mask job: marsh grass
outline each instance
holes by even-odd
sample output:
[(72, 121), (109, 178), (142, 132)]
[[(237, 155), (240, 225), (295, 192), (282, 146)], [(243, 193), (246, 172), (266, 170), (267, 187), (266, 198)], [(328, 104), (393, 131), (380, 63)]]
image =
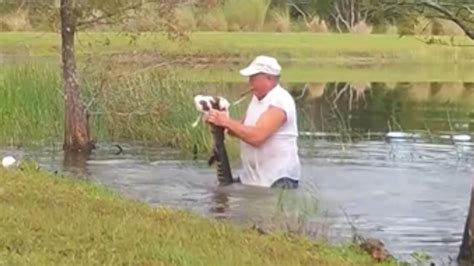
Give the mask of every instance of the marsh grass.
[[(270, 0), (258, 0), (240, 1), (236, 0), (218, 1), (200, 2), (200, 4), (178, 5), (174, 8), (176, 23), (188, 30), (209, 31), (289, 31), (329, 32), (326, 22), (314, 16), (307, 16), (303, 19), (294, 18), (290, 19), (286, 12), (281, 13), (282, 5), (272, 5)], [(143, 4), (141, 8), (134, 9), (126, 12), (126, 19), (120, 22), (108, 23), (94, 25), (89, 28), (93, 31), (108, 31), (123, 30), (131, 32), (161, 31), (165, 29), (162, 19), (158, 14), (160, 5), (152, 2)], [(26, 9), (15, 10), (0, 15), (0, 30), (5, 31), (57, 31), (59, 24), (58, 14), (47, 14)], [(452, 36), (465, 35), (459, 27), (452, 22), (440, 19), (428, 18), (421, 16), (416, 19), (403, 21), (402, 31), (409, 34), (437, 34)], [(357, 33), (372, 33), (372, 26), (361, 23), (350, 30)], [(374, 25), (378, 33), (398, 34), (400, 31), (387, 28), (383, 25)], [(276, 13), (281, 14), (273, 19), (267, 19)]]
[[(201, 122), (195, 129), (191, 126), (198, 116), (193, 100), (194, 95), (203, 90), (197, 90), (194, 83), (179, 80), (177, 76), (151, 73), (130, 77), (112, 78), (100, 74), (82, 76), (80, 84), (82, 97), (90, 115), (92, 137), (97, 141), (121, 141), (130, 142), (137, 141), (151, 145), (172, 147), (183, 151), (184, 155), (190, 155), (196, 148), (200, 156), (208, 156), (212, 146), (212, 136), (208, 126)], [(21, 144), (26, 145), (48, 141), (62, 142), (63, 132), (63, 103), (61, 79), (58, 73), (59, 67), (53, 64), (32, 64), (28, 63), (10, 67), (1, 73), (0, 94), (0, 113), (3, 118), (0, 122), (0, 141), (4, 144)], [(238, 153), (236, 140), (228, 138), (228, 151), (232, 159), (236, 157)], [(241, 111), (239, 105), (231, 108), (231, 116), (239, 116)]]
[[(106, 138), (117, 140), (139, 140), (146, 142), (178, 148), (188, 154), (197, 149), (198, 152), (210, 151), (212, 146), (212, 137), (209, 126), (202, 122), (193, 128), (192, 124), (199, 115), (192, 98), (203, 90), (195, 88), (196, 84), (179, 80), (179, 78), (173, 75), (168, 76), (150, 73), (133, 78), (123, 78), (118, 81), (109, 83), (96, 93), (98, 110), (103, 110), (99, 118), (107, 132)], [(235, 141), (229, 140), (228, 151), (233, 159), (237, 154)], [(231, 116), (240, 116), (240, 106), (231, 108)]]
[(63, 100), (59, 72), (50, 65), (29, 63), (29, 64), (10, 66), (5, 67), (0, 73), (0, 118), (0, 138), (4, 144), (17, 144), (35, 141), (48, 140), (60, 137), (63, 127), (61, 122), (63, 119)]
[(269, 0), (249, 0), (245, 1), (235, 0), (227, 0), (224, 4), (223, 8), (227, 22), (229, 26), (229, 30), (258, 31), (262, 29), (264, 25), (267, 14), (271, 1)]
[(198, 23), (198, 27), (204, 31), (227, 31), (228, 27), (228, 23), (226, 19), (226, 15), (222, 7), (217, 7), (204, 14), (202, 14), (200, 18)]
[(288, 7), (287, 7), (277, 9), (275, 8), (270, 10), (269, 13), (268, 20), (267, 24), (270, 24), (266, 27), (277, 32), (287, 32), (291, 30), (291, 25), (292, 27), (290, 12)]
[(188, 6), (183, 6), (185, 7), (180, 7), (176, 9), (175, 10), (175, 17), (179, 26), (185, 29), (194, 31), (195, 30), (197, 26), (197, 22), (195, 13), (192, 8)]
[[(153, 208), (143, 203), (128, 200), (98, 184), (92, 184), (60, 176), (55, 176), (36, 170), (36, 167), (26, 167), (24, 171), (0, 169), (0, 220), (2, 235), (0, 242), (0, 258), (6, 265), (32, 264), (99, 265), (145, 264), (151, 265), (375, 265), (371, 258), (353, 247), (334, 247), (322, 242), (311, 242), (303, 238), (284, 233), (275, 233), (268, 235), (261, 235), (253, 230), (204, 218), (188, 212), (161, 208)], [(393, 262), (380, 265), (395, 265)]]
[(31, 31), (33, 28), (30, 19), (28, 10), (27, 10), (20, 9), (13, 12), (11, 12), (4, 14), (0, 14), (0, 31)]

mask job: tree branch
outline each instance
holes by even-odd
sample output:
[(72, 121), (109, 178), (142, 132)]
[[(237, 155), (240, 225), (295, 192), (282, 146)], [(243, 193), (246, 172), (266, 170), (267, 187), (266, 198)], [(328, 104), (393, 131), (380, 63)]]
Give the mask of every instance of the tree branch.
[(346, 26), (347, 30), (347, 31), (351, 31), (351, 25), (350, 27), (349, 22), (344, 19), (341, 12), (339, 8), (339, 6), (337, 2), (335, 2), (335, 9), (337, 13), (337, 20), (343, 21), (341, 22)]
[(142, 2), (141, 2), (136, 4), (125, 7), (121, 9), (114, 13), (109, 13), (102, 16), (96, 17), (92, 19), (88, 20), (80, 21), (77, 22), (77, 27), (85, 27), (98, 23), (103, 20), (112, 18), (116, 16), (120, 15), (127, 11), (136, 9), (141, 7), (146, 3)]
[(20, 5), (17, 9), (16, 13), (18, 14), (24, 6), (26, 2), (26, 0), (22, 0), (22, 1)]
[(428, 7), (433, 9), (447, 17), (450, 20), (457, 24), (464, 32), (469, 38), (474, 40), (474, 30), (469, 29), (467, 25), (460, 19), (450, 12), (449, 10), (438, 4), (428, 0), (426, 1), (422, 1), (420, 4)]
[(350, 0), (351, 10), (351, 29), (355, 26), (359, 19), (359, 14), (356, 14), (355, 4), (355, 0)]
[(288, 5), (294, 7), (296, 10), (297, 11), (302, 15), (305, 22), (308, 28), (310, 24), (305, 13), (295, 4), (293, 3), (288, 3)]
[(339, 33), (342, 33), (343, 32), (341, 28), (340, 27), (339, 20), (337, 16), (332, 13), (330, 13), (330, 16), (333, 17), (333, 18), (335, 22), (337, 30), (338, 28)]
[[(458, 15), (460, 14), (460, 10), (467, 10), (470, 14), (474, 14), (472, 9), (467, 5), (462, 5), (450, 3), (438, 2), (434, 2), (433, 0), (413, 1), (407, 1), (393, 0), (391, 1), (383, 1), (384, 4), (392, 4), (402, 6), (424, 7), (432, 10), (437, 12), (445, 17), (445, 19), (452, 21), (459, 26), (462, 30), (470, 39), (474, 40), (474, 29), (470, 29), (467, 23), (474, 23), (471, 19), (467, 18), (460, 18)], [(454, 15), (447, 7), (454, 7), (460, 9)], [(422, 14), (423, 12), (417, 12)]]

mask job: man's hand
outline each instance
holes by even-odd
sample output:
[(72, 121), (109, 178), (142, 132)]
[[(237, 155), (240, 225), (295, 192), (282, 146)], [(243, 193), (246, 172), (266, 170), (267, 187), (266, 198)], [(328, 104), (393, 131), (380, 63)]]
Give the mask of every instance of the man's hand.
[(226, 127), (227, 122), (229, 121), (229, 117), (227, 116), (226, 112), (222, 111), (218, 111), (214, 109), (211, 109), (206, 116), (206, 121), (213, 124), (217, 126)]
[(209, 111), (206, 117), (206, 121), (215, 125), (226, 128), (231, 135), (237, 137), (247, 143), (255, 147), (257, 147), (261, 145), (284, 124), (287, 118), (285, 112), (279, 108), (271, 106), (260, 117), (254, 126), (244, 126), (241, 122), (229, 118), (225, 112), (218, 111), (213, 109)]

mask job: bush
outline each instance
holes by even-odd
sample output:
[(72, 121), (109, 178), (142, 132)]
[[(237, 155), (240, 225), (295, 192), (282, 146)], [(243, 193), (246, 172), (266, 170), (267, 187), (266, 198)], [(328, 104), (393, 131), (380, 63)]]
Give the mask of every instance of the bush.
[(262, 29), (266, 18), (269, 6), (271, 2), (270, 0), (248, 0), (244, 1), (238, 0), (227, 0), (224, 4), (223, 8), (228, 25), (230, 30), (258, 31)]
[(0, 31), (28, 31), (32, 30), (32, 27), (29, 18), (29, 14), (28, 10), (18, 10), (20, 11), (13, 12), (3, 15), (0, 16)]

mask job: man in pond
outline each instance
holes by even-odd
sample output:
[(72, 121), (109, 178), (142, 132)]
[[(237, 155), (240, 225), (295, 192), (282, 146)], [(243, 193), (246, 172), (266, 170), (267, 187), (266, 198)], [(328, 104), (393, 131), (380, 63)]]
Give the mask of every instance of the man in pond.
[(207, 117), (207, 122), (226, 128), (229, 135), (239, 138), (241, 151), (242, 171), (238, 179), (243, 184), (263, 187), (282, 188), (297, 188), (301, 172), (301, 168), (298, 153), (297, 140), (298, 134), (296, 109), (294, 99), (288, 91), (281, 87), (279, 83), (281, 67), (276, 59), (272, 57), (262, 55), (256, 57), (249, 66), (239, 71), (241, 75), (248, 78), (252, 93), (252, 99), (241, 121), (235, 120), (216, 110), (211, 110)]

